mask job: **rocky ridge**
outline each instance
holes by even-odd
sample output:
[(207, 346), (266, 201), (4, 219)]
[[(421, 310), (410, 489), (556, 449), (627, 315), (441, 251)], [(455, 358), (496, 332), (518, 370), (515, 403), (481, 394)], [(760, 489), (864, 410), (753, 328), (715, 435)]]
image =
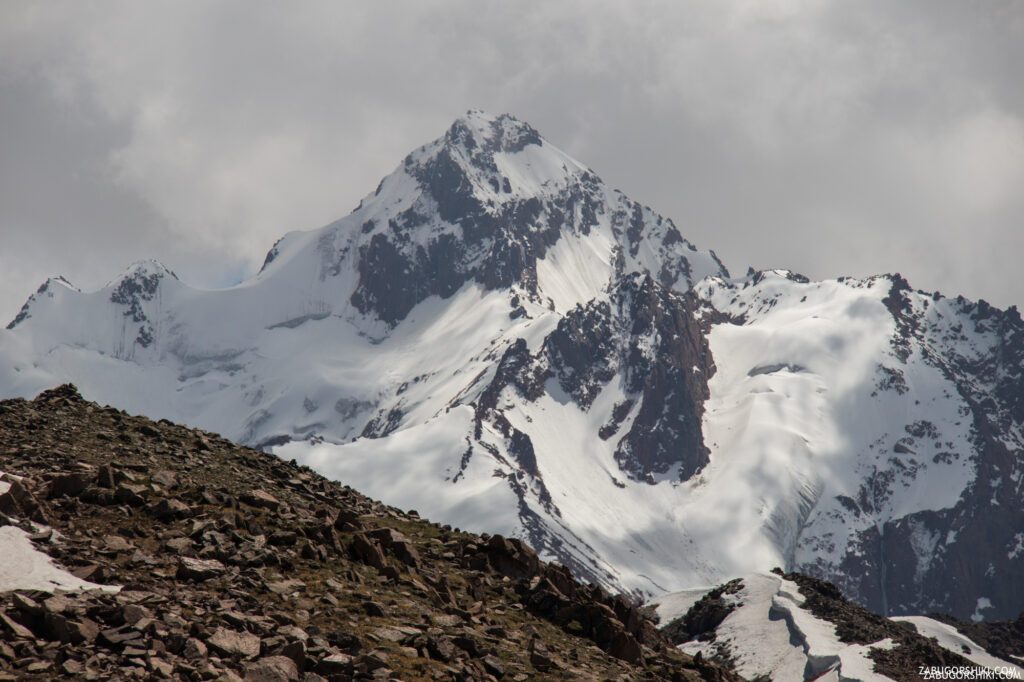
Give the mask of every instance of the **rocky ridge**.
[(121, 588), (116, 592), (51, 593), (20, 590), (0, 594), (0, 679), (100, 679), (277, 680), (430, 679), (447, 680), (616, 679), (730, 680), (737, 678), (721, 666), (691, 658), (673, 649), (645, 611), (623, 598), (575, 581), (566, 568), (540, 561), (533, 549), (516, 539), (466, 533), (384, 505), (293, 463), (235, 445), (211, 433), (135, 417), (85, 401), (67, 384), (30, 400), (0, 401), (0, 470), (9, 488), (0, 495), (0, 523), (29, 531), (35, 545), (79, 578)]

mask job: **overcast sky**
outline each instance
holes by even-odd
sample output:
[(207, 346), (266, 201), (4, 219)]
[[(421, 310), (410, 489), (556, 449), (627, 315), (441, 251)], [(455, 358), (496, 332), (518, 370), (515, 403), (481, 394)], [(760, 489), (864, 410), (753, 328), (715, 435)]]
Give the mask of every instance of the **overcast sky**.
[(512, 113), (634, 198), (670, 217), (698, 246), (715, 249), (731, 269), (786, 267), (816, 278), (900, 271), (918, 288), (985, 298), (998, 305), (1024, 304), (1024, 13), (1024, 2), (844, 2), (781, 0), (629, 2), (310, 2), (24, 3), (0, 2), (0, 316), (5, 324), (46, 276), (62, 274), (83, 289), (99, 288), (133, 260), (155, 256), (195, 286), (223, 286), (255, 272), (271, 244), (287, 230), (315, 228), (347, 213), (413, 148), (435, 138), (468, 107)]

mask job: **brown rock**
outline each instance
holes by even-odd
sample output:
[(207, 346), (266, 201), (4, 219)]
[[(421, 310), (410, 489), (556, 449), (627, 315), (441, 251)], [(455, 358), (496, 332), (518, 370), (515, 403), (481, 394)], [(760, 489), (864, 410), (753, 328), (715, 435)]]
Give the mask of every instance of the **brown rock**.
[(487, 655), (482, 660), (485, 670), (490, 674), (499, 679), (503, 678), (505, 674), (505, 669), (500, 659), (491, 655)]
[(133, 550), (135, 547), (128, 540), (121, 536), (115, 535), (108, 535), (103, 538), (104, 548), (112, 552), (125, 552)]
[(290, 658), (283, 656), (270, 656), (246, 665), (244, 679), (248, 682), (288, 682), (299, 679), (299, 672), (297, 666)]
[(296, 544), (298, 537), (294, 531), (278, 531), (271, 534), (267, 539), (268, 544), (275, 546), (292, 546)]
[(126, 626), (101, 631), (99, 636), (102, 640), (111, 645), (118, 646), (136, 640), (141, 640), (142, 634)]
[(489, 538), (486, 547), (486, 554), (490, 564), (496, 571), (512, 578), (529, 578), (535, 576), (540, 569), (539, 557), (533, 549), (518, 539), (507, 539), (500, 535), (495, 535)]
[(22, 481), (9, 476), (5, 478), (9, 486), (8, 490), (0, 495), (0, 512), (15, 517), (26, 517), (39, 523), (47, 523), (48, 521), (38, 502)]
[(71, 602), (66, 596), (58, 594), (46, 599), (43, 603), (43, 607), (47, 612), (57, 614), (62, 614), (71, 610)]
[(386, 668), (388, 664), (388, 659), (387, 654), (379, 650), (374, 650), (361, 655), (353, 660), (353, 665), (361, 671), (370, 672)]
[(427, 648), (432, 658), (448, 663), (455, 657), (456, 653), (455, 645), (450, 638), (442, 636), (438, 637), (429, 637), (427, 640)]
[(637, 663), (641, 661), (643, 655), (641, 646), (633, 636), (623, 630), (616, 633), (608, 647), (608, 653), (615, 657), (630, 663)]
[(164, 521), (187, 518), (192, 515), (192, 509), (186, 504), (180, 500), (175, 498), (163, 498), (149, 508), (152, 514), (157, 518)]
[(372, 538), (380, 543), (383, 547), (390, 547), (393, 543), (402, 542), (408, 542), (408, 537), (399, 531), (391, 528), (381, 528), (367, 532), (367, 536)]
[(300, 672), (305, 669), (307, 652), (305, 643), (301, 640), (297, 640), (288, 643), (281, 648), (280, 655), (285, 656), (292, 660)]
[(192, 661), (205, 659), (208, 654), (207, 646), (201, 640), (194, 638), (188, 638), (183, 647), (181, 653), (184, 658)]
[(279, 500), (267, 492), (260, 490), (256, 490), (252, 492), (242, 495), (242, 500), (252, 506), (267, 509), (273, 511), (278, 509), (281, 505)]
[(313, 672), (305, 672), (302, 678), (303, 682), (329, 682), (326, 678), (320, 675)]
[(34, 639), (34, 635), (28, 628), (13, 620), (4, 612), (0, 609), (0, 625), (2, 625), (16, 637), (24, 639)]
[(236, 631), (221, 627), (216, 630), (213, 635), (208, 638), (206, 642), (211, 649), (224, 656), (239, 656), (243, 658), (256, 658), (260, 653), (260, 638), (256, 635), (246, 632)]
[(135, 604), (128, 604), (122, 608), (122, 616), (126, 624), (134, 626), (142, 619), (152, 619), (152, 613), (145, 607)]
[(353, 556), (358, 560), (381, 571), (384, 569), (387, 564), (382, 550), (379, 544), (362, 533), (354, 533), (351, 547)]
[(41, 616), (44, 612), (43, 606), (30, 598), (15, 592), (12, 596), (12, 602), (16, 609), (30, 616)]
[(95, 564), (89, 564), (89, 565), (78, 567), (71, 569), (71, 574), (80, 579), (95, 582), (103, 582), (105, 574), (103, 568)]
[(410, 566), (417, 568), (421, 568), (421, 560), (417, 551), (411, 542), (407, 541), (393, 542), (389, 548), (390, 553), (404, 563)]
[(43, 620), (46, 633), (49, 639), (66, 643), (70, 643), (72, 638), (68, 620), (62, 615), (54, 613), (46, 613)]
[(321, 659), (314, 668), (314, 672), (326, 676), (351, 674), (353, 670), (353, 660), (351, 656), (341, 653), (336, 653), (327, 656)]
[(156, 677), (164, 679), (170, 679), (173, 675), (174, 671), (174, 667), (170, 662), (157, 658), (149, 658), (147, 661), (147, 665), (151, 673)]
[(179, 557), (178, 569), (176, 575), (179, 580), (187, 580), (204, 581), (222, 575), (226, 571), (226, 567), (219, 561), (215, 559), (199, 559), (188, 557)]
[(530, 640), (528, 645), (529, 659), (531, 664), (539, 671), (544, 672), (559, 668), (561, 667), (542, 642), (535, 638)]
[(135, 507), (141, 507), (146, 503), (143, 495), (146, 491), (146, 486), (125, 483), (117, 486), (115, 490), (115, 499), (119, 502)]
[(165, 470), (160, 470), (153, 474), (151, 478), (152, 481), (166, 488), (171, 488), (177, 485), (177, 476), (173, 471)]
[(100, 629), (97, 623), (87, 618), (84, 618), (79, 621), (68, 621), (68, 627), (72, 643), (91, 643), (95, 641), (99, 635)]
[(181, 537), (177, 538), (173, 538), (165, 543), (165, 547), (172, 552), (179, 553), (192, 549), (194, 547), (194, 543), (189, 537)]
[(82, 493), (88, 486), (89, 482), (85, 475), (80, 473), (69, 473), (56, 476), (50, 481), (48, 497), (53, 498), (63, 497), (67, 496), (72, 497), (76, 497)]
[(352, 532), (364, 530), (364, 525), (358, 514), (350, 510), (344, 510), (338, 514), (334, 522), (334, 528), (346, 532)]
[(66, 675), (73, 676), (80, 675), (84, 670), (84, 665), (79, 661), (72, 659), (66, 659), (61, 665), (61, 669)]
[(467, 652), (471, 656), (475, 658), (481, 657), (482, 653), (476, 640), (468, 635), (460, 635), (453, 638), (453, 643), (461, 649)]
[(98, 486), (102, 488), (113, 489), (117, 483), (117, 476), (113, 467), (108, 464), (99, 467), (96, 481)]

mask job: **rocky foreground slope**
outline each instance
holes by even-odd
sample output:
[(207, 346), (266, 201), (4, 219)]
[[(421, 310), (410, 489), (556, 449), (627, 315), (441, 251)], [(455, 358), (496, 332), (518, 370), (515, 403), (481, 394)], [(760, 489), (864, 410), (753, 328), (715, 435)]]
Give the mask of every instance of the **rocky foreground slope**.
[[(566, 569), (539, 561), (535, 551), (515, 539), (465, 533), (383, 505), (294, 463), (233, 444), (212, 434), (139, 417), (84, 401), (68, 384), (29, 400), (0, 401), (0, 523), (4, 545), (0, 550), (0, 679), (215, 679), (288, 680), (412, 679), (464, 680), (611, 679), (738, 680), (723, 667), (676, 651), (644, 612), (624, 599), (575, 581)], [(18, 589), (39, 562), (11, 562), (10, 551), (25, 537), (78, 580), (93, 583), (97, 590), (68, 593)]]

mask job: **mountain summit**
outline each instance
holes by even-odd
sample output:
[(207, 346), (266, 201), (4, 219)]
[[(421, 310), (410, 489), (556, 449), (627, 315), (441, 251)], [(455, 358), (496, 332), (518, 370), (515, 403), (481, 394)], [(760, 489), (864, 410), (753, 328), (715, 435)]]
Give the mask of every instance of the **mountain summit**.
[(318, 230), (289, 233), (273, 246), (257, 276), (228, 290), (197, 291), (154, 263), (133, 268), (102, 290), (86, 293), (53, 281), (39, 290), (0, 339), (0, 396), (32, 396), (45, 387), (72, 380), (88, 398), (207, 429), (303, 463), (385, 501), (460, 527), (520, 537), (590, 581), (643, 596), (713, 585), (780, 566), (832, 580), (860, 602), (886, 615), (940, 611), (978, 619), (1015, 617), (1024, 605), (1024, 587), (1008, 578), (1024, 570), (1021, 452), (1024, 448), (1024, 329), (1017, 311), (915, 291), (898, 275), (813, 282), (788, 271), (764, 271), (733, 279), (713, 252), (696, 249), (670, 220), (631, 200), (515, 118), (470, 111), (436, 140), (412, 152), (351, 214)]

